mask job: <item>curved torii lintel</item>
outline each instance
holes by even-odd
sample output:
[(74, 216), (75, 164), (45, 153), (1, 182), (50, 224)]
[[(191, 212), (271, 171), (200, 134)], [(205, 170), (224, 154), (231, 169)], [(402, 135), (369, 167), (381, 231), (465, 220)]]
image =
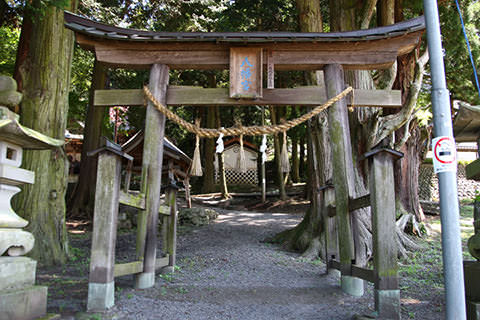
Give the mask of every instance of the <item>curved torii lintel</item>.
[(238, 46), (260, 47), (272, 51), (275, 70), (315, 70), (322, 69), (324, 65), (338, 63), (346, 69), (380, 69), (387, 68), (395, 62), (397, 57), (411, 52), (418, 44), (425, 29), (425, 22), (423, 16), (396, 24), (377, 28), (346, 32), (324, 33), (262, 32), (216, 32), (212, 33), (194, 32), (153, 32), (121, 28), (96, 22), (65, 11), (65, 26), (75, 32), (77, 43), (86, 49), (94, 51), (99, 61), (115, 66), (146, 68), (155, 63), (165, 64), (174, 69), (227, 69), (229, 65), (229, 48)]

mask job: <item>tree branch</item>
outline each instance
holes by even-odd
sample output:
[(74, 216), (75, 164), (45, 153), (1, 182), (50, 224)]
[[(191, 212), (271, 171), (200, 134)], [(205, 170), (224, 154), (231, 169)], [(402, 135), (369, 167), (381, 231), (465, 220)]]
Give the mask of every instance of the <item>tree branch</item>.
[(377, 0), (368, 0), (366, 1), (365, 1), (361, 11), (360, 18), (360, 28), (363, 29), (368, 29), (370, 22), (376, 6), (377, 2)]
[(380, 118), (379, 123), (379, 128), (378, 133), (371, 144), (373, 146), (377, 144), (382, 140), (400, 128), (408, 122), (416, 108), (417, 100), (423, 80), (425, 66), (429, 59), (428, 50), (425, 50), (425, 53), (417, 60), (414, 73), (414, 79), (410, 86), (405, 105), (400, 112)]

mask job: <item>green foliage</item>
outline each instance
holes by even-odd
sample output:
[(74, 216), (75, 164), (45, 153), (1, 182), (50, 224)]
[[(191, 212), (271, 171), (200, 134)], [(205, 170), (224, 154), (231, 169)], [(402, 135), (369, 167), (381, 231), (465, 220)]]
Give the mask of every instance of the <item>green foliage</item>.
[(12, 76), (14, 72), (14, 68), (15, 64), (17, 47), (20, 35), (20, 28), (8, 26), (4, 26), (0, 28), (0, 74), (5, 75)]
[(75, 132), (81, 130), (79, 123), (85, 121), (87, 107), (89, 100), (89, 92), (91, 84), (94, 59), (93, 53), (84, 50), (77, 46), (74, 47), (74, 56), (72, 60), (71, 78), (70, 87), (69, 99), (68, 122), (67, 127), (71, 132)]
[[(451, 93), (452, 99), (462, 100), (475, 105), (480, 104), (479, 95), (475, 85), (473, 71), (468, 54), (466, 43), (462, 31), (460, 19), (454, 1), (452, 1), (439, 8), (441, 18), (442, 36), (443, 45), (445, 49), (445, 65), (447, 82), (448, 88)], [(472, 0), (460, 1), (462, 13), (476, 66), (480, 66), (480, 39), (478, 35), (480, 28), (480, 2)]]

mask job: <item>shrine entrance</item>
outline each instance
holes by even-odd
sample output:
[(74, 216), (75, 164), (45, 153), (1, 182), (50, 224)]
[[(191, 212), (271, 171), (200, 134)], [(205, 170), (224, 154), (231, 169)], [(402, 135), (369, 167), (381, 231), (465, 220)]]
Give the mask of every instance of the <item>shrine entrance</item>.
[[(192, 124), (182, 123), (168, 107), (188, 105), (195, 106), (289, 105), (315, 107), (310, 113), (305, 113), (304, 118), (313, 117), (312, 112), (328, 108), (329, 132), (339, 139), (332, 140), (333, 160), (333, 186), (318, 187), (319, 197), (323, 198), (325, 237), (328, 268), (341, 271), (341, 289), (352, 295), (363, 295), (363, 280), (375, 283), (375, 308), (381, 318), (400, 318), (400, 296), (398, 284), (395, 221), (395, 203), (393, 176), (393, 161), (402, 154), (385, 148), (373, 149), (363, 156), (368, 159), (370, 175), (370, 195), (352, 199), (348, 179), (353, 173), (353, 165), (347, 107), (365, 107), (398, 108), (402, 107), (400, 90), (365, 90), (346, 88), (343, 77), (343, 70), (368, 70), (389, 68), (402, 55), (409, 53), (417, 47), (425, 27), (423, 17), (380, 28), (338, 33), (298, 33), (284, 32), (214, 33), (152, 32), (124, 29), (99, 23), (65, 12), (65, 26), (75, 32), (76, 42), (84, 48), (95, 52), (97, 61), (109, 66), (150, 69), (149, 88), (122, 90), (95, 90), (95, 107), (120, 106), (142, 106), (147, 101), (141, 192), (135, 199), (119, 190), (119, 181), (111, 186), (112, 194), (104, 193), (96, 198), (95, 215), (89, 285), (88, 309), (106, 309), (112, 307), (114, 276), (135, 274), (137, 288), (148, 288), (155, 284), (155, 269), (166, 267), (173, 268), (175, 261), (175, 237), (176, 213), (174, 196), (169, 196), (170, 210), (161, 210), (160, 198), (163, 146), (165, 115), (199, 136), (262, 134), (288, 130), (288, 126), (241, 127), (222, 129), (204, 129)], [(137, 236), (137, 261), (115, 266), (114, 249), (118, 203), (123, 198), (124, 202), (140, 208)], [(374, 269), (355, 265), (353, 240), (350, 218), (353, 211), (366, 206), (371, 206), (374, 250)], [(230, 69), (230, 88), (207, 89), (196, 87), (176, 87), (168, 85), (170, 69)], [(274, 74), (275, 70), (324, 70), (325, 86), (303, 87), (284, 89), (275, 89)], [(115, 177), (119, 176), (120, 157), (129, 157), (113, 147), (101, 149), (99, 168), (108, 168)], [(158, 212), (169, 215), (165, 236), (167, 243), (164, 257), (156, 258)], [(266, 73), (266, 89), (263, 78)]]

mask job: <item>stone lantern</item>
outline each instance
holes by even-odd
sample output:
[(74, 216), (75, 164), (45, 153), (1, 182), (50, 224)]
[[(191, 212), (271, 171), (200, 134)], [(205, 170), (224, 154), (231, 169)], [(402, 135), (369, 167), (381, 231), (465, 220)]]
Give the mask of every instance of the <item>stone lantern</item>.
[(26, 254), (34, 247), (34, 238), (32, 234), (21, 229), (30, 223), (16, 214), (11, 207), (11, 198), (21, 190), (18, 186), (34, 183), (34, 172), (20, 168), (22, 161), (23, 149), (44, 149), (58, 147), (63, 145), (63, 141), (57, 140), (25, 127), (19, 123), (19, 116), (9, 110), (6, 106), (15, 106), (20, 102), (22, 95), (16, 91), (16, 82), (10, 77), (0, 76), (0, 319), (35, 319), (46, 315), (47, 287), (41, 286), (35, 286), (36, 260), (22, 256)]

